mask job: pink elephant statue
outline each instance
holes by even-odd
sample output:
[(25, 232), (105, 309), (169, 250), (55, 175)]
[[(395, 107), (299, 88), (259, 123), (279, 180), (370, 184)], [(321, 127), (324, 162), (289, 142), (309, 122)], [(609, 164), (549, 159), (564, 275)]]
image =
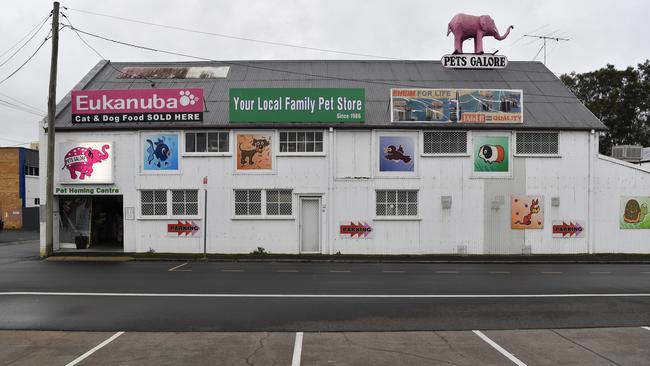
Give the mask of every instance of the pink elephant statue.
[(491, 36), (500, 41), (506, 38), (514, 27), (511, 24), (504, 35), (500, 35), (494, 21), (490, 16), (486, 15), (477, 16), (460, 13), (452, 18), (448, 25), (448, 31), (447, 36), (453, 32), (455, 39), (455, 49), (453, 54), (463, 54), (462, 46), (463, 42), (468, 39), (473, 38), (475, 43), (474, 54), (483, 54), (483, 37), (487, 36)]
[(79, 179), (84, 180), (86, 176), (91, 177), (93, 170), (93, 165), (107, 159), (110, 156), (106, 150), (111, 146), (103, 144), (102, 151), (88, 147), (76, 147), (70, 150), (65, 156), (63, 169), (67, 168), (69, 171), (72, 179), (77, 179), (77, 173), (79, 173)]

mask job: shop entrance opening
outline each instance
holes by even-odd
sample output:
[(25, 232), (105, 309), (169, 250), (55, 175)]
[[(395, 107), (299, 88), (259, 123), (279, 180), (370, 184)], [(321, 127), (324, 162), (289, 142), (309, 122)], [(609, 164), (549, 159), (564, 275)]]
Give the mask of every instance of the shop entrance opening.
[(109, 196), (59, 196), (59, 240), (61, 249), (69, 249), (99, 251), (123, 251), (123, 197), (118, 195)]

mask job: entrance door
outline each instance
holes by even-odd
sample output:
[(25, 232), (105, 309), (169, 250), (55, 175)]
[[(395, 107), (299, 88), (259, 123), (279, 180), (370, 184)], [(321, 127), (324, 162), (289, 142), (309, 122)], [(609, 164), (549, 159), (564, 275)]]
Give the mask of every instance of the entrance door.
[(300, 197), (300, 216), (299, 220), (300, 244), (300, 253), (320, 253), (320, 230), (321, 226), (320, 211), (320, 198), (312, 197)]

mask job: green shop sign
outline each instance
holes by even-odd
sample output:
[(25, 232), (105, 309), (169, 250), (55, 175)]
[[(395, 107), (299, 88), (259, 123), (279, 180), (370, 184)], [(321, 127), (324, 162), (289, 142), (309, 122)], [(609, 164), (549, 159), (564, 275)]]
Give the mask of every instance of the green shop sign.
[(230, 88), (229, 104), (230, 122), (365, 122), (365, 90), (361, 88)]

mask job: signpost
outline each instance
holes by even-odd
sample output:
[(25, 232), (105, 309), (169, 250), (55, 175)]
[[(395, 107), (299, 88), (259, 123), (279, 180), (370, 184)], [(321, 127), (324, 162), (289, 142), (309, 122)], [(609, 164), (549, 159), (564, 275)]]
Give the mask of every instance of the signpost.
[(365, 90), (361, 88), (230, 88), (229, 104), (230, 122), (365, 122)]

